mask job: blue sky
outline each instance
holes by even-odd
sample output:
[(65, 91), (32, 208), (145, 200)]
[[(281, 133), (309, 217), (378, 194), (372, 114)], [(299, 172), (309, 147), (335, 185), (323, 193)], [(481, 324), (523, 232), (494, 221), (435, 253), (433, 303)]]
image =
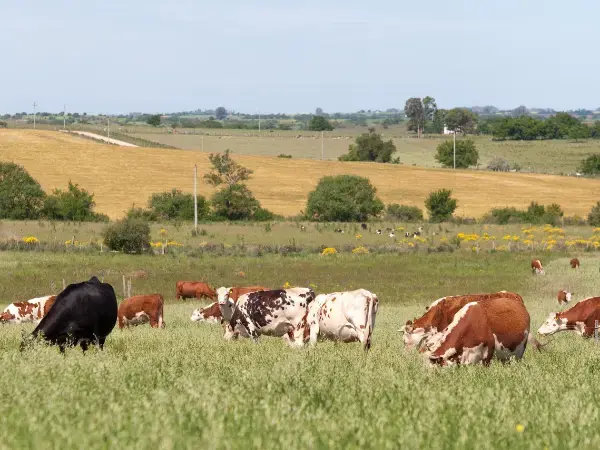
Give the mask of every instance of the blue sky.
[(600, 106), (597, 82), (600, 71), (598, 19), (600, 4), (597, 0), (533, 0), (475, 1), (468, 0), (390, 1), (320, 0), (282, 1), (104, 0), (100, 2), (54, 0), (0, 0), (0, 41), (2, 45), (0, 76), (0, 112), (31, 111), (34, 99), (43, 111), (61, 111), (64, 102), (70, 111), (112, 113), (136, 111), (163, 112), (222, 106), (244, 112), (309, 112), (320, 106), (327, 112), (402, 107), (407, 97), (432, 95), (441, 107), (467, 106), (491, 104), (505, 109), (522, 105), (560, 109)]

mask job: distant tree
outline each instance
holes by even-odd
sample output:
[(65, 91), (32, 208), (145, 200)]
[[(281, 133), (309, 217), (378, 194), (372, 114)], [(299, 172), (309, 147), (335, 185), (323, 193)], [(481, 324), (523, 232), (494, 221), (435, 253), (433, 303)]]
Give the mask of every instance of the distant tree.
[(310, 122), (309, 126), (309, 130), (314, 131), (329, 131), (333, 130), (333, 126), (330, 123), (325, 117), (317, 115), (318, 116), (313, 116)]
[(158, 114), (154, 115), (152, 115), (147, 119), (146, 123), (154, 127), (158, 127), (161, 123), (161, 116)]
[(578, 171), (584, 174), (591, 175), (596, 175), (600, 174), (600, 154), (593, 154), (581, 161)]
[(596, 227), (600, 226), (600, 201), (598, 201), (594, 207), (593, 206), (588, 216), (588, 224)]
[(211, 202), (214, 214), (218, 217), (230, 220), (248, 220), (252, 218), (260, 208), (260, 202), (254, 198), (250, 190), (243, 184), (233, 184), (224, 188), (213, 195)]
[(437, 105), (435, 99), (432, 97), (428, 96), (423, 99), (424, 120), (427, 121), (433, 121), (435, 113), (437, 110)]
[(315, 114), (317, 116), (323, 116), (323, 109), (319, 107), (317, 109), (316, 107)]
[(392, 220), (397, 220), (401, 222), (415, 222), (423, 220), (423, 213), (421, 209), (415, 206), (402, 205), (398, 204), (389, 204), (386, 209), (386, 214), (388, 218)]
[(440, 189), (430, 193), (425, 202), (426, 209), (428, 210), (430, 222), (438, 223), (450, 220), (457, 207), (457, 200), (451, 197), (452, 191), (447, 189)]
[(421, 98), (411, 98), (406, 101), (404, 110), (406, 115), (410, 120), (408, 125), (409, 129), (417, 132), (417, 136), (420, 137), (424, 126), (425, 118), (425, 111), (423, 103)]
[(227, 116), (227, 110), (223, 107), (221, 106), (217, 108), (216, 107), (215, 114), (217, 120), (222, 120), (226, 118)]
[(45, 198), (45, 194), (40, 185), (23, 167), (10, 162), (0, 162), (0, 219), (24, 220), (29, 219), (36, 219), (40, 217), (43, 204)]
[(595, 121), (592, 127), (591, 128), (590, 133), (591, 137), (596, 139), (600, 139), (600, 121)]
[(430, 130), (433, 133), (439, 134), (443, 133), (445, 122), (446, 110), (439, 109), (434, 112)]
[(445, 116), (445, 122), (448, 129), (464, 135), (475, 132), (473, 131), (477, 123), (477, 116), (469, 110), (465, 108), (454, 108), (454, 109), (446, 111)]
[(321, 178), (315, 190), (310, 193), (308, 197), (306, 212), (308, 219), (322, 221), (342, 221), (346, 222), (357, 221), (365, 221), (370, 217), (379, 215), (384, 210), (384, 205), (376, 195), (376, 190), (367, 178), (353, 175), (341, 175), (337, 176), (328, 176)]
[(43, 210), (44, 215), (48, 218), (54, 220), (81, 221), (103, 221), (107, 218), (103, 215), (97, 215), (93, 210), (95, 205), (94, 194), (88, 192), (88, 191), (69, 181), (67, 190), (55, 189), (52, 194), (45, 199)]
[(517, 117), (528, 114), (528, 110), (526, 106), (521, 105), (521, 106), (518, 107), (512, 110), (511, 113), (514, 117)]
[(573, 126), (569, 129), (568, 133), (568, 137), (575, 140), (575, 142), (589, 138), (591, 134), (588, 126), (583, 123), (578, 124)]
[(0, 128), (7, 128), (7, 122), (5, 121), (0, 121)]
[(495, 155), (490, 162), (487, 167), (488, 170), (502, 172), (508, 172), (510, 169), (510, 165), (509, 161), (502, 157), (496, 156)]
[(396, 148), (392, 140), (384, 141), (379, 133), (371, 132), (362, 134), (355, 139), (355, 143), (350, 145), (348, 153), (339, 157), (339, 161), (371, 161), (385, 163), (391, 162), (393, 153), (396, 152)]
[[(155, 217), (160, 220), (172, 220), (176, 219), (187, 220), (193, 220), (194, 216), (194, 199), (192, 194), (185, 193), (175, 188), (169, 192), (153, 193), (148, 203), (148, 207), (151, 213), (150, 216)], [(199, 218), (203, 218), (208, 214), (209, 210), (208, 204), (206, 200), (203, 196), (197, 195), (198, 215)]]
[(253, 171), (237, 164), (231, 157), (229, 148), (222, 154), (210, 154), (209, 159), (212, 165), (212, 171), (204, 175), (205, 182), (215, 187), (221, 184), (233, 185), (249, 179)]
[[(479, 157), (478, 152), (473, 141), (470, 139), (462, 139), (456, 141), (456, 168), (466, 168), (477, 165)], [(445, 167), (454, 167), (454, 145), (452, 140), (448, 140), (438, 145), (435, 160), (437, 161)]]

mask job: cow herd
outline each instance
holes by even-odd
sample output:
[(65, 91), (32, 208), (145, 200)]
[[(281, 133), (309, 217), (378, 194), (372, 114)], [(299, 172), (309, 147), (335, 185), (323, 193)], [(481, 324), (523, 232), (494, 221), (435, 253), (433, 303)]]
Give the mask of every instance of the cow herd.
[[(250, 338), (256, 341), (263, 335), (282, 338), (291, 347), (304, 347), (325, 339), (340, 342), (360, 342), (365, 351), (370, 349), (379, 303), (377, 295), (365, 289), (316, 295), (312, 289), (302, 287), (275, 289), (258, 286), (211, 288), (207, 283), (192, 281), (177, 281), (175, 298), (209, 298), (215, 302), (192, 312), (191, 320), (195, 322), (210, 322), (222, 325), (224, 339)], [(435, 300), (420, 317), (409, 320), (400, 329), (406, 350), (415, 349), (422, 354), (429, 365), (438, 366), (489, 364), (494, 358), (502, 362), (523, 357), (528, 344), (540, 349), (543, 345), (530, 333), (530, 316), (520, 295), (505, 291), (495, 293), (448, 296)], [(62, 352), (69, 346), (79, 345), (85, 351), (91, 343), (102, 349), (106, 338), (117, 324), (121, 329), (146, 323), (155, 328), (165, 328), (164, 299), (161, 294), (139, 295), (127, 298), (118, 306), (114, 288), (93, 276), (89, 281), (68, 285), (59, 295), (51, 295), (9, 305), (0, 316), (0, 322), (9, 323), (35, 322), (37, 326), (31, 334), (23, 339), (21, 350), (38, 337), (58, 346)], [(585, 337), (594, 335), (600, 316), (600, 297), (592, 297), (579, 302), (567, 310), (550, 314), (538, 330), (539, 335), (550, 335), (560, 331), (572, 330)], [(534, 274), (545, 274), (541, 261), (535, 258), (530, 265)], [(573, 294), (563, 290), (558, 295), (559, 305), (566, 305), (571, 299)], [(572, 268), (579, 268), (579, 261), (574, 259), (569, 262)]]

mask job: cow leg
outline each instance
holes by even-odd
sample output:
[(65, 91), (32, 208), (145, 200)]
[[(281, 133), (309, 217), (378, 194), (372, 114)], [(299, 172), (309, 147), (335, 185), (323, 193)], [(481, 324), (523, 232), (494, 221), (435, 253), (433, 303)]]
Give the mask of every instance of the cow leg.
[(309, 328), (310, 332), (310, 337), (309, 341), (311, 346), (315, 346), (317, 342), (320, 329), (319, 326), (318, 321), (317, 323), (311, 324)]
[(88, 350), (89, 346), (89, 342), (86, 340), (80, 340), (80, 342), (79, 343), (81, 348), (84, 353)]
[(103, 338), (98, 338), (98, 345), (101, 350), (103, 350), (104, 345), (106, 338), (107, 337), (101, 337)]

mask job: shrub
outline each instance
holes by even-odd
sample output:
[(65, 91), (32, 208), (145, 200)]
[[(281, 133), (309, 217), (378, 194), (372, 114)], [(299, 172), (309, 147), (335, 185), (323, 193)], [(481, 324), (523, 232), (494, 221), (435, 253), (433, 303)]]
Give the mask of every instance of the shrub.
[(24, 168), (13, 163), (0, 162), (0, 219), (10, 219), (17, 220), (36, 219), (40, 217), (45, 195), (40, 185), (36, 180), (32, 178)]
[(429, 214), (429, 220), (432, 222), (441, 222), (450, 220), (457, 207), (458, 200), (451, 198), (452, 191), (447, 189), (440, 189), (430, 193), (425, 202), (425, 205)]
[[(467, 168), (478, 164), (479, 155), (474, 143), (470, 138), (465, 140), (456, 140), (456, 168)], [(445, 167), (454, 167), (454, 150), (453, 141), (448, 140), (438, 145), (435, 160), (437, 161)]]
[[(153, 216), (159, 220), (171, 220), (175, 219), (186, 220), (194, 220), (194, 201), (193, 194), (185, 193), (177, 189), (172, 189), (172, 192), (153, 193), (149, 201), (149, 207), (150, 211), (149, 216)], [(197, 195), (198, 213), (199, 218), (205, 217), (209, 211), (209, 206), (204, 196)]]
[(504, 158), (496, 156), (491, 160), (487, 167), (488, 170), (502, 172), (506, 172), (510, 171), (510, 163)]
[(149, 221), (156, 221), (157, 218), (153, 211), (139, 207), (135, 207), (134, 204), (130, 209), (126, 211), (126, 217), (132, 219), (141, 219)]
[(255, 221), (263, 221), (261, 222), (274, 220), (278, 217), (274, 214), (270, 211), (264, 208), (260, 207), (254, 212), (254, 213), (251, 219)]
[(317, 115), (318, 116), (313, 116), (309, 124), (309, 130), (314, 131), (329, 131), (333, 130), (333, 126), (330, 123), (325, 117)]
[(600, 154), (593, 154), (581, 161), (579, 169), (578, 168), (579, 172), (590, 175), (595, 175), (600, 174)]
[(358, 221), (366, 221), (371, 216), (378, 216), (385, 207), (376, 195), (376, 188), (372, 186), (369, 179), (353, 175), (341, 175), (339, 176), (328, 176), (321, 178), (315, 190), (309, 194), (307, 203), (306, 214), (309, 219), (320, 221), (339, 221), (343, 222)]
[(260, 203), (253, 196), (250, 190), (243, 184), (233, 184), (215, 193), (212, 199), (212, 205), (214, 214), (218, 217), (230, 220), (250, 220), (260, 208)]
[(401, 222), (417, 222), (423, 220), (423, 211), (419, 208), (415, 206), (402, 205), (398, 204), (388, 204), (386, 211), (388, 219), (393, 220), (397, 220)]
[(520, 223), (523, 218), (523, 212), (518, 210), (513, 207), (507, 207), (505, 208), (496, 208), (492, 209), (489, 213), (484, 216), (484, 222), (492, 223), (501, 225), (508, 224), (513, 218), (517, 218)]
[(124, 218), (110, 225), (104, 230), (103, 235), (104, 242), (110, 249), (127, 253), (141, 253), (150, 247), (150, 227), (147, 221), (135, 218)]
[(365, 133), (355, 139), (355, 143), (350, 145), (348, 153), (339, 157), (339, 161), (371, 161), (383, 163), (388, 163), (392, 160), (391, 155), (396, 152), (396, 148), (392, 140), (384, 141), (380, 135), (371, 130), (369, 133)]
[(287, 154), (283, 154), (283, 153), (278, 155), (278, 158), (284, 158), (291, 159), (292, 157), (292, 155)]
[(596, 227), (600, 226), (600, 201), (593, 207), (588, 215), (588, 224)]
[(337, 252), (336, 248), (328, 247), (326, 249), (325, 247), (321, 253), (321, 255), (325, 256), (330, 255), (335, 255)]
[(87, 221), (107, 221), (107, 216), (94, 213), (93, 209), (95, 205), (94, 195), (89, 193), (88, 191), (69, 181), (68, 187), (66, 191), (55, 189), (53, 193), (46, 198), (44, 203), (43, 212), (46, 217), (52, 220)]

